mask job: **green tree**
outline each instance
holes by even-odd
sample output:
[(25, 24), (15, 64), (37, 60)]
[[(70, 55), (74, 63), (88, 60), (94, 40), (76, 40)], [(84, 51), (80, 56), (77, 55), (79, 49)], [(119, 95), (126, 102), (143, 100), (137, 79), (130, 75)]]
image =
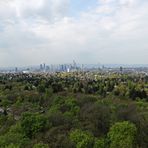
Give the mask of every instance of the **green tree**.
[(22, 115), (21, 124), (22, 129), (24, 133), (27, 137), (32, 138), (34, 135), (35, 137), (35, 134), (43, 130), (46, 124), (46, 118), (44, 116), (37, 114), (35, 114), (27, 112), (28, 113), (25, 113)]
[(102, 139), (95, 139), (94, 147), (92, 148), (105, 148), (105, 141), (102, 137)]
[(70, 133), (70, 137), (71, 141), (75, 143), (76, 144), (76, 148), (88, 148), (93, 147), (94, 138), (93, 137), (91, 134), (78, 129), (75, 130)]
[(21, 148), (19, 146), (14, 144), (11, 144), (5, 147), (6, 148)]
[(48, 148), (48, 145), (47, 144), (39, 143), (37, 144), (36, 144), (32, 147), (35, 148)]
[(125, 122), (118, 122), (113, 125), (110, 129), (109, 134), (108, 132), (108, 136), (110, 143), (110, 148), (133, 148), (135, 147), (135, 143), (137, 131), (136, 126), (134, 124), (127, 121), (123, 121)]

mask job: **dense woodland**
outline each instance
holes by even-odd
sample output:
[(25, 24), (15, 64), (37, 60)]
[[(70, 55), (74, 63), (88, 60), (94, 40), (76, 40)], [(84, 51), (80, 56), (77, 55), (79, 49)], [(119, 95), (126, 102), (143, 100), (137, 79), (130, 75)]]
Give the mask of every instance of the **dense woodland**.
[(148, 148), (148, 76), (135, 74), (103, 74), (95, 72), (76, 72), (74, 73), (37, 74), (1, 74), (0, 77), (0, 147), (3, 148)]

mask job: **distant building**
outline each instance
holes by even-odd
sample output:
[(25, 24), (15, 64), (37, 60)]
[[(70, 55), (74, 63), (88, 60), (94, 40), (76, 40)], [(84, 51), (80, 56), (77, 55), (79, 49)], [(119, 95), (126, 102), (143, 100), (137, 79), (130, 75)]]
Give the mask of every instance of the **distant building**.
[(48, 66), (46, 66), (46, 71), (49, 71), (50, 69), (50, 67)]
[(15, 69), (15, 73), (17, 73), (18, 72), (18, 68), (16, 67)]
[(42, 72), (43, 68), (43, 65), (41, 63), (40, 65), (40, 69)]
[(21, 72), (24, 74), (28, 74), (30, 72), (27, 70)]
[(67, 70), (68, 74), (70, 71), (70, 69), (68, 67)]
[(121, 65), (120, 69), (120, 73), (123, 73), (123, 67)]
[(46, 69), (46, 64), (44, 63), (42, 64), (40, 64), (40, 71), (44, 71), (45, 73)]
[(43, 67), (44, 71), (46, 68), (46, 64), (44, 62)]

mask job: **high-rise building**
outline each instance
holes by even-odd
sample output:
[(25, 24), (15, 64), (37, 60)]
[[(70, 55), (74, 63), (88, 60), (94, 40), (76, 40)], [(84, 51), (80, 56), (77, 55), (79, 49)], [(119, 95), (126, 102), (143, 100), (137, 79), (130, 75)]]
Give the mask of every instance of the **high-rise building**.
[(17, 73), (18, 72), (18, 68), (16, 67), (15, 69), (15, 73)]
[(75, 70), (77, 67), (76, 63), (73, 59), (73, 66)]
[(121, 65), (120, 69), (120, 73), (124, 72), (123, 71), (123, 67)]
[(43, 67), (44, 71), (46, 68), (46, 64), (44, 62)]
[(40, 65), (40, 69), (42, 72), (43, 68), (43, 65), (41, 63)]

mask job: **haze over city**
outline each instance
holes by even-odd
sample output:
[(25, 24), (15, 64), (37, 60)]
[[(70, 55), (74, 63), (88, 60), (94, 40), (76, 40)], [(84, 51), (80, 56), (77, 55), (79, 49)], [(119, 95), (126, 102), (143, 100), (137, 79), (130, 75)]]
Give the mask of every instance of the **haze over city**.
[(85, 64), (102, 62), (100, 63), (121, 64), (148, 64), (148, 43), (147, 45), (148, 37), (148, 1), (146, 0), (72, 0), (30, 0), (29, 2), (26, 0), (0, 0), (0, 67), (36, 65), (43, 62), (51, 64), (66, 63), (70, 63), (73, 59), (80, 63), (85, 63)]

